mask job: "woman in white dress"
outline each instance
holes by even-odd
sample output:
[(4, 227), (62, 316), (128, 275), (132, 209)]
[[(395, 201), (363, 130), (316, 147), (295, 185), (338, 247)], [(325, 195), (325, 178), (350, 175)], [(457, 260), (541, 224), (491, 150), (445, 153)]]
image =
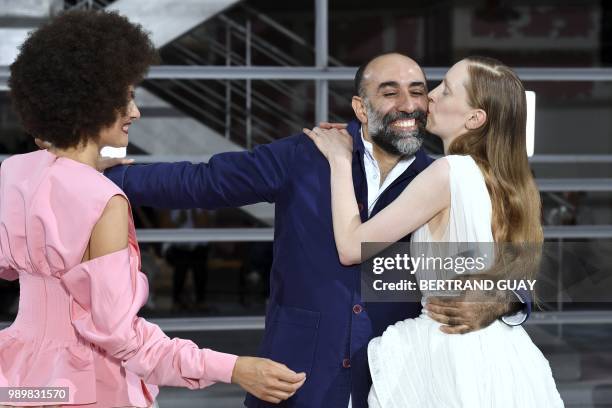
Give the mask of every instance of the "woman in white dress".
[[(540, 198), (528, 165), (525, 136), (526, 120), (526, 104), (524, 87), (514, 72), (497, 60), (481, 57), (470, 57), (455, 64), (447, 73), (442, 83), (429, 94), (428, 130), (442, 139), (446, 156), (436, 161), (414, 179), (395, 201), (367, 222), (361, 222), (353, 187), (351, 167), (352, 140), (346, 132), (335, 129), (315, 129), (306, 132), (330, 162), (333, 219), (336, 244), (343, 264), (361, 263), (361, 242), (394, 242), (412, 232), (412, 242), (457, 242), (542, 243), (543, 236), (540, 220)], [(498, 321), (479, 331), (459, 335), (442, 333), (439, 324), (425, 312), (419, 317), (398, 322), (368, 344), (368, 357), (373, 383), (368, 400), (370, 407), (467, 408), (551, 408), (564, 407), (556, 388), (548, 362), (521, 326), (508, 326)]]

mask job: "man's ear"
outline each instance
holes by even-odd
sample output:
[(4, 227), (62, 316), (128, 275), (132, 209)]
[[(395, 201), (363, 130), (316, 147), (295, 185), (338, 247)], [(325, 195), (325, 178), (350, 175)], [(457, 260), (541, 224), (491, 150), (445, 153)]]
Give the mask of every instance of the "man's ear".
[(367, 116), (363, 98), (359, 96), (353, 96), (352, 99), (352, 107), (356, 116), (361, 123), (363, 124), (367, 124)]
[(486, 123), (487, 119), (487, 115), (485, 111), (481, 109), (476, 109), (469, 113), (468, 118), (466, 122), (466, 128), (471, 130), (480, 128)]

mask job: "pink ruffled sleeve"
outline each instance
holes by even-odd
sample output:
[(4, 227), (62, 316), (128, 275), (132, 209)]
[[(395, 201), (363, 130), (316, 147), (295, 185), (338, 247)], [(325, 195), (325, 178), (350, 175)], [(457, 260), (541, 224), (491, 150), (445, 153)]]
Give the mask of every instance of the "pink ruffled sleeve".
[(191, 341), (177, 338), (171, 339), (164, 334), (159, 327), (137, 316), (137, 312), (145, 304), (148, 294), (148, 283), (145, 275), (137, 270), (137, 261), (130, 259), (130, 249), (122, 250), (78, 265), (62, 275), (61, 279), (72, 298), (71, 312), (72, 324), (83, 338), (105, 350), (108, 354), (123, 361), (123, 366), (140, 377), (145, 383), (159, 385), (187, 387), (193, 389), (206, 387), (216, 382), (230, 383), (237, 356), (218, 352), (208, 349), (199, 349), (197, 345)]
[(0, 279), (3, 279), (11, 281), (18, 280), (19, 276), (18, 272), (11, 267), (6, 259), (2, 254), (0, 251)]

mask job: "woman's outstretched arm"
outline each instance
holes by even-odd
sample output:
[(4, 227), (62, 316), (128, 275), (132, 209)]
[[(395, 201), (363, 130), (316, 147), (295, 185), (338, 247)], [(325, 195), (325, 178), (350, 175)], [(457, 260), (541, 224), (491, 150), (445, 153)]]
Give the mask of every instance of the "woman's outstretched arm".
[(353, 185), (351, 164), (352, 160), (352, 139), (345, 131), (334, 129), (323, 130), (315, 127), (312, 131), (305, 129), (304, 131), (314, 142), (329, 161), (331, 172), (331, 183), (333, 224), (336, 244), (341, 262), (346, 265), (361, 262), (361, 242), (395, 242), (427, 222), (450, 205), (449, 166), (445, 159), (437, 160), (411, 182), (396, 200), (371, 219), (364, 223), (361, 222)]
[(137, 316), (137, 312), (146, 301), (148, 286), (145, 276), (139, 271), (134, 252), (128, 246), (129, 204), (123, 196), (117, 195), (110, 199), (102, 215), (93, 230), (90, 243), (90, 259), (76, 266), (61, 276), (62, 281), (74, 300), (72, 311), (72, 324), (82, 337), (105, 350), (108, 354), (122, 361), (125, 368), (150, 384), (202, 388), (217, 382), (237, 383), (248, 392), (265, 401), (277, 403), (290, 397), (303, 385), (305, 378), (304, 373), (298, 374), (281, 364), (265, 359), (235, 356), (206, 349), (201, 349), (191, 341), (177, 338), (171, 339), (164, 334), (159, 327)]

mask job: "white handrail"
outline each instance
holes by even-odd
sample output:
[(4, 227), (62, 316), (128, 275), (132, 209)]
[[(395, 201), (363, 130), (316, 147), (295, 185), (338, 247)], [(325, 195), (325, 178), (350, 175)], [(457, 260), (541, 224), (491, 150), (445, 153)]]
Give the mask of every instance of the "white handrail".
[[(529, 158), (530, 163), (535, 164), (612, 164), (612, 155), (602, 154), (537, 154)], [(151, 155), (142, 154), (138, 155), (131, 155), (128, 157), (134, 159), (136, 163), (146, 164), (150, 163), (169, 162), (188, 161), (193, 163), (208, 162), (212, 156), (211, 154), (203, 155), (178, 155), (174, 154), (160, 155)], [(11, 156), (9, 155), (0, 155), (0, 162)], [(434, 155), (434, 158), (439, 157)]]
[[(160, 326), (163, 331), (168, 332), (184, 332), (217, 331), (258, 330), (263, 330), (265, 325), (265, 316), (243, 316), (223, 317), (159, 318), (147, 319), (151, 322)], [(548, 325), (569, 324), (592, 325), (608, 325), (612, 324), (612, 313), (609, 311), (571, 311), (555, 312), (551, 311), (549, 312), (536, 312), (532, 313), (530, 319), (524, 324), (529, 325)], [(0, 322), (0, 330), (9, 326), (11, 322)]]
[[(166, 242), (271, 242), (274, 238), (274, 228), (202, 228), (200, 229), (141, 229), (137, 230), (137, 235), (139, 242), (143, 243)], [(545, 239), (612, 239), (612, 225), (576, 225), (572, 226), (544, 226)]]
[[(357, 67), (327, 67), (319, 68), (310, 66), (296, 67), (270, 66), (200, 66), (165, 65), (161, 66), (152, 66), (146, 78), (151, 79), (245, 79), (259, 80), (263, 79), (278, 80), (322, 80), (339, 81), (344, 80), (348, 81), (353, 80)], [(541, 68), (514, 68), (517, 73), (523, 81), (561, 82), (566, 81), (612, 81), (612, 68), (563, 68), (543, 67)], [(425, 67), (424, 70), (429, 80), (441, 80), (449, 67)], [(0, 84), (5, 84), (9, 76), (9, 67), (0, 65)]]

